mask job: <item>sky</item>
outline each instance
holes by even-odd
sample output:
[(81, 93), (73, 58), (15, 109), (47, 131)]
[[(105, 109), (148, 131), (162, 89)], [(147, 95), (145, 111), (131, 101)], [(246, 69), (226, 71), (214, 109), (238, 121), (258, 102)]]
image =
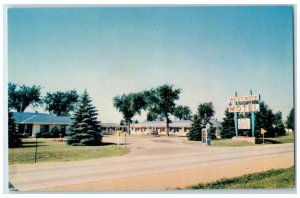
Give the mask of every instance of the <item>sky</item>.
[[(112, 98), (118, 95), (150, 89), (165, 84), (169, 84), (182, 90), (180, 97), (176, 104), (189, 106), (194, 114), (200, 103), (212, 101), (216, 112), (215, 117), (222, 121), (229, 100), (237, 90), (238, 96), (247, 96), (252, 89), (254, 95), (259, 95), (274, 112), (282, 111), (284, 120), (293, 106), (293, 42), (293, 8), (288, 6), (222, 6), (166, 7), (159, 6), (155, 7), (102, 7), (80, 8), (9, 8), (8, 13), (8, 81), (22, 85), (41, 85), (43, 97), (47, 92), (75, 90), (81, 95), (86, 88), (99, 112), (99, 119), (103, 122), (114, 122), (119, 123), (122, 117), (120, 113), (113, 107)], [(141, 115), (134, 118), (142, 122), (145, 118), (144, 111)], [(38, 108), (38, 112), (44, 112), (43, 108)], [(26, 111), (35, 111), (31, 107)]]

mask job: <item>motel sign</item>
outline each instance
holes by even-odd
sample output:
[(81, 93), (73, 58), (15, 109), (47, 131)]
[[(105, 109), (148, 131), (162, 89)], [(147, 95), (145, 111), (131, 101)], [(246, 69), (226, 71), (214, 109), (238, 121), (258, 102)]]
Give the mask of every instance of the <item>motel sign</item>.
[[(260, 99), (261, 98), (257, 95), (253, 95), (252, 92), (252, 90), (250, 90), (250, 95), (248, 96), (237, 96), (237, 92), (235, 92), (235, 97), (233, 97), (229, 98), (230, 106), (229, 104), (228, 110), (230, 113), (234, 113), (234, 120), (236, 136), (238, 136), (238, 129), (244, 128), (245, 129), (250, 127), (246, 126), (238, 126), (242, 124), (240, 123), (238, 123), (238, 113), (243, 113), (250, 112), (251, 114), (251, 121), (252, 137), (254, 137), (255, 127), (255, 112), (259, 112), (260, 111), (260, 107), (259, 104), (254, 104), (254, 101), (259, 101)], [(249, 122), (248, 119), (247, 122)]]
[(230, 105), (229, 107), (229, 111), (230, 113), (237, 112), (258, 112), (260, 111), (259, 104), (247, 104), (245, 105)]

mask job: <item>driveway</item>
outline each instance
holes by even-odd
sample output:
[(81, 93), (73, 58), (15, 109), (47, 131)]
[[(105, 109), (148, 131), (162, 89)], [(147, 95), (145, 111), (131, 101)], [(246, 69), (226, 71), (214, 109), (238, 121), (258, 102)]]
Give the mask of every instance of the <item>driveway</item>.
[[(13, 165), (9, 166), (9, 179), (16, 188), (23, 191), (72, 190), (129, 190), (155, 190), (178, 187), (182, 187), (193, 184), (192, 182), (209, 181), (227, 177), (276, 168), (285, 168), (294, 165), (294, 144), (260, 145), (256, 146), (234, 147), (208, 147), (197, 144), (185, 144), (181, 142), (187, 138), (175, 137), (130, 137), (127, 137), (127, 145), (131, 150), (130, 154), (123, 156), (72, 162), (60, 162), (19, 165)], [(105, 136), (103, 142), (116, 142), (117, 140), (115, 136)], [(180, 183), (173, 178), (182, 177)], [(237, 173), (232, 175), (228, 173)]]

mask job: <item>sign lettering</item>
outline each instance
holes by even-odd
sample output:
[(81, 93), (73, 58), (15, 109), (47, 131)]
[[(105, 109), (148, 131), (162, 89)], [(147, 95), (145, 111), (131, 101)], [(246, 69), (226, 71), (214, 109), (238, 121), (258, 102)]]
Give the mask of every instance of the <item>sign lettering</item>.
[(238, 120), (238, 129), (250, 129), (250, 118), (241, 118), (239, 119)]
[(259, 104), (248, 104), (246, 105), (230, 105), (228, 109), (230, 113), (237, 112), (258, 112), (260, 111), (260, 107)]
[(235, 97), (231, 97), (229, 100), (229, 102), (233, 103), (238, 102), (246, 102), (253, 101), (257, 101), (259, 100), (259, 96), (257, 95), (254, 95), (250, 96), (245, 96)]

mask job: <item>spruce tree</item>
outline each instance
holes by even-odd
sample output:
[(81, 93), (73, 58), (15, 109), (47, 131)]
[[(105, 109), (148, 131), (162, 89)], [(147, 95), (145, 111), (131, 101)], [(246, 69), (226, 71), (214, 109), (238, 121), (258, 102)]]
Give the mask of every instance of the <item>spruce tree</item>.
[(209, 103), (205, 103), (199, 104), (197, 111), (197, 114), (193, 116), (192, 124), (190, 132), (187, 135), (188, 139), (190, 140), (197, 141), (201, 141), (202, 139), (202, 128), (205, 128), (206, 124), (209, 123), (209, 122), (211, 118), (214, 114), (215, 113), (212, 102), (207, 102)]
[(192, 121), (191, 129), (190, 130), (187, 134), (188, 140), (195, 141), (200, 141), (202, 140), (201, 133), (202, 135), (201, 130), (202, 130), (201, 123), (202, 125), (201, 120), (198, 115), (194, 115)]
[(223, 119), (221, 131), (221, 137), (224, 138), (232, 138), (235, 134), (234, 116), (234, 113), (229, 113), (228, 108), (227, 108), (225, 112), (225, 117)]
[[(275, 132), (273, 128), (274, 119), (274, 115), (272, 111), (264, 101), (261, 101), (259, 102), (260, 106), (260, 111), (255, 113), (255, 126), (256, 132), (259, 132), (261, 128), (262, 129), (264, 129), (268, 131), (263, 135), (266, 137), (275, 137)], [(261, 134), (259, 133), (257, 133), (256, 136)]]
[(276, 136), (282, 136), (286, 134), (286, 132), (284, 128), (284, 125), (282, 121), (282, 114), (280, 111), (278, 112), (274, 115), (274, 123), (273, 123), (275, 126), (274, 131)]
[(286, 124), (288, 129), (292, 129), (294, 132), (294, 114), (295, 116), (294, 112), (294, 108), (292, 108), (287, 118)]
[(70, 145), (76, 146), (91, 145), (100, 145), (102, 140), (101, 130), (100, 126), (100, 122), (97, 121), (97, 116), (98, 114), (96, 108), (91, 104), (92, 100), (90, 98), (86, 90), (85, 90), (82, 96), (81, 96), (79, 104), (72, 117), (72, 123), (69, 131), (67, 134), (66, 143)]
[(22, 144), (21, 140), (18, 134), (16, 129), (16, 125), (14, 121), (12, 112), (9, 111), (8, 114), (8, 137), (9, 141), (8, 144), (9, 148), (13, 148), (20, 147)]

